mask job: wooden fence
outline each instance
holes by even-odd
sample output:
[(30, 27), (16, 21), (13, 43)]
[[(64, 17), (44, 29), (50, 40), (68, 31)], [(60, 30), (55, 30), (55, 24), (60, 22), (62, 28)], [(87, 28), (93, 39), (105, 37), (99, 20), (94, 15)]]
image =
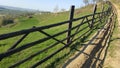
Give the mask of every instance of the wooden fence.
[[(102, 12), (96, 12), (97, 8), (97, 4), (96, 6), (95, 4), (94, 11), (92, 14), (77, 18), (74, 18), (74, 14), (75, 6), (72, 6), (71, 9), (70, 16), (70, 20), (62, 22), (60, 22), (58, 23), (45, 26), (38, 27), (34, 27), (30, 29), (23, 30), (10, 33), (0, 35), (0, 41), (15, 37), (23, 35), (15, 44), (10, 47), (7, 51), (0, 54), (0, 61), (1, 61), (7, 57), (8, 57), (26, 49), (30, 48), (37, 45), (38, 44), (40, 44), (50, 39), (53, 39), (58, 42), (56, 42), (53, 44), (49, 46), (48, 47), (43, 49), (28, 57), (20, 60), (20, 61), (15, 63), (10, 66), (10, 68), (16, 67), (22, 64), (36, 56), (55, 46), (59, 44), (63, 44), (63, 47), (60, 48), (53, 53), (48, 56), (47, 56), (43, 59), (37, 62), (33, 65), (30, 67), (32, 68), (36, 67), (41, 64), (48, 60), (56, 54), (58, 53), (69, 46), (71, 44), (77, 40), (83, 37), (83, 35), (90, 31), (91, 30), (98, 24), (100, 24), (99, 22), (104, 19), (107, 21), (108, 17), (112, 14), (113, 14), (113, 9), (111, 5), (110, 4), (107, 10), (103, 10)], [(34, 32), (38, 32), (38, 31), (43, 34), (47, 36), (47, 37), (40, 39), (36, 41), (30, 42), (19, 47), (17, 47), (28, 35)], [(53, 35), (51, 35), (44, 31), (46, 29), (52, 28), (63, 25), (67, 24), (68, 24), (68, 29), (61, 32), (57, 33)], [(88, 28), (90, 29), (86, 32), (82, 34), (78, 37), (74, 39), (73, 39), (76, 35), (77, 34), (86, 29), (87, 28), (84, 28), (80, 29), (81, 26), (85, 24), (87, 23), (88, 23), (87, 29)], [(67, 37), (63, 38), (65, 39), (60, 40), (56, 38), (56, 37), (66, 33), (67, 35)], [(79, 24), (73, 27), (73, 22), (77, 21), (81, 20), (82, 20)], [(76, 29), (75, 33), (73, 34), (70, 32), (73, 30)], [(64, 42), (65, 40), (66, 42), (66, 43)], [(86, 21), (83, 20), (85, 20), (86, 18)], [(90, 19), (91, 18), (93, 19)]]

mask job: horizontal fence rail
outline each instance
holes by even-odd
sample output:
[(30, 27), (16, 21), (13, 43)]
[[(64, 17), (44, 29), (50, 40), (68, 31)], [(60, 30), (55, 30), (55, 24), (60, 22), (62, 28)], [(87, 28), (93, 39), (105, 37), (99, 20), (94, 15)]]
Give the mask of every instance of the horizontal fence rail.
[[(97, 27), (97, 26), (102, 23), (98, 23), (103, 21), (101, 20), (103, 20), (107, 21), (110, 15), (114, 13), (113, 10), (114, 10), (112, 6), (111, 7), (111, 3), (109, 3), (109, 6), (107, 10), (102, 9), (102, 12), (96, 12), (97, 8), (97, 4), (96, 6), (95, 4), (94, 11), (92, 14), (77, 18), (74, 18), (74, 14), (75, 6), (73, 6), (71, 7), (70, 20), (49, 25), (40, 27), (35, 27), (35, 26), (32, 28), (24, 30), (14, 32), (0, 35), (0, 41), (15, 37), (22, 36), (16, 43), (9, 48), (6, 52), (0, 53), (0, 61), (2, 61), (2, 60), (7, 58), (8, 57), (24, 50), (30, 48), (34, 46), (37, 46), (37, 44), (41, 44), (51, 39), (52, 39), (57, 42), (50, 44), (49, 43), (48, 47), (45, 48), (40, 50), (37, 52), (23, 59), (22, 59), (19, 61), (11, 65), (10, 68), (16, 67), (22, 64), (38, 55), (58, 45), (58, 44), (62, 44), (64, 46), (60, 47), (60, 48), (49, 55), (45, 57), (41, 60), (38, 61), (33, 65), (30, 67), (32, 68), (36, 67), (43, 63), (55, 55), (59, 52), (66, 48), (70, 45), (77, 40), (81, 38), (85, 35), (87, 35), (95, 28), (93, 27)], [(35, 32), (40, 32), (40, 33), (45, 35), (46, 37), (44, 38), (24, 44), (18, 47), (18, 45), (30, 34)], [(62, 25), (68, 25), (68, 29), (65, 29), (65, 30), (52, 35), (46, 32), (45, 30), (50, 29), (52, 28), (61, 26)], [(59, 36), (63, 34), (67, 34), (67, 37), (65, 37), (61, 40), (57, 38), (55, 38)], [(75, 26), (73, 26), (73, 22), (81, 20), (79, 24)], [(81, 31), (82, 33), (76, 38), (75, 36), (79, 34)], [(84, 25), (87, 24), (87, 25), (82, 28), (79, 28)], [(88, 29), (87, 31), (83, 32), (82, 31), (86, 30), (84, 29)], [(73, 34), (72, 31), (75, 30), (75, 31)], [(106, 24), (105, 22), (104, 25)]]

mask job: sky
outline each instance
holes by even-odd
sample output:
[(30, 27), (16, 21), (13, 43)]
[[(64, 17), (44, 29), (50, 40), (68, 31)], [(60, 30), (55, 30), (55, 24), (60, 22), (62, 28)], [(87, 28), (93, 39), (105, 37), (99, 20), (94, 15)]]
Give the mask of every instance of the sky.
[(9, 6), (17, 7), (24, 8), (33, 9), (43, 11), (53, 11), (56, 6), (58, 6), (59, 11), (61, 9), (66, 9), (66, 10), (70, 9), (71, 4), (72, 5), (75, 5), (76, 8), (80, 7), (84, 5), (83, 0), (0, 0), (0, 5)]

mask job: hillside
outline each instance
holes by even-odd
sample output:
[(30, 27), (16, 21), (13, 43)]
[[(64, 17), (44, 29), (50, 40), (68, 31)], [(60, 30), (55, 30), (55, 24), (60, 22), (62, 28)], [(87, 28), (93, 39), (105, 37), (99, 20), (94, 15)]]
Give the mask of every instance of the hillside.
[[(33, 28), (33, 25), (34, 26), (38, 27), (47, 25), (52, 24), (53, 24), (64, 21), (69, 20), (69, 15), (70, 11), (65, 11), (67, 12), (51, 13), (46, 13), (34, 15), (31, 18), (27, 16), (28, 17), (19, 17), (18, 20), (15, 25), (11, 26), (5, 26), (0, 28), (0, 34), (2, 34), (17, 31), (26, 29)], [(75, 53), (75, 47), (81, 47), (80, 43), (78, 42), (84, 42), (84, 40), (90, 36), (97, 30), (99, 30), (96, 28), (100, 28), (105, 24), (103, 23), (98, 23), (100, 24), (96, 24), (93, 30), (90, 34), (90, 35), (84, 38), (84, 37), (77, 41), (73, 44), (74, 46), (71, 45), (71, 46), (65, 49), (52, 58), (47, 62), (41, 65), (42, 68), (60, 68), (61, 65), (71, 56)], [(51, 44), (55, 43), (56, 41), (53, 39), (49, 39), (51, 40), (46, 41), (41, 44), (38, 44), (38, 45), (31, 48), (29, 48), (25, 50), (11, 56), (1, 61), (0, 67), (2, 68), (6, 67), (6, 68), (12, 64), (12, 63), (17, 62), (17, 61), (22, 59), (23, 58), (30, 56), (30, 55), (35, 53), (47, 47)], [(19, 66), (19, 68), (26, 67), (24, 68), (29, 68), (29, 66), (35, 63), (41, 59), (45, 57), (51, 53), (52, 53), (56, 50), (62, 47), (64, 45), (60, 44), (58, 45), (60, 46), (56, 46), (48, 50), (47, 50), (34, 58), (29, 61), (26, 62)], [(43, 34), (38, 31), (39, 32), (37, 32), (30, 34), (23, 40), (25, 42), (21, 42), (16, 48), (17, 48), (23, 45), (24, 44), (38, 40), (44, 38), (46, 38), (46, 35)], [(74, 18), (76, 18), (84, 16), (91, 14), (93, 14), (93, 5), (89, 5), (84, 7), (76, 9), (74, 14)], [(16, 41), (20, 39), (21, 36), (17, 37), (16, 37), (1, 41), (0, 42), (0, 53), (4, 52), (12, 46)], [(68, 29), (67, 24), (60, 26), (49, 29), (43, 30), (46, 32), (51, 35), (55, 34), (61, 31)], [(83, 28), (87, 27), (88, 28), (82, 31), (82, 32), (77, 35), (77, 37), (85, 32), (89, 30), (88, 23), (84, 23), (86, 24), (79, 28)], [(65, 38), (66, 36), (66, 34), (62, 34), (62, 36), (61, 36), (55, 37), (60, 40)], [(73, 22), (73, 27), (79, 24), (82, 20), (78, 21)], [(102, 11), (102, 8), (100, 4), (97, 9), (97, 13), (98, 12)], [(74, 30), (73, 30), (72, 34), (76, 31)], [(64, 42), (66, 42), (65, 40)], [(91, 17), (90, 18), (91, 20)]]
[(9, 14), (13, 15), (17, 14), (15, 15), (20, 14), (21, 14), (29, 12), (36, 12), (36, 10), (28, 9), (20, 8), (16, 7), (6, 6), (0, 5), (0, 13), (1, 15), (5, 15)]
[[(11, 27), (4, 27), (0, 28), (1, 30), (0, 29), (1, 33), (0, 34), (11, 32), (24, 29), (32, 28), (34, 26), (44, 26), (50, 24), (52, 24), (60, 22), (67, 20), (69, 20), (69, 13), (71, 12), (67, 11), (65, 12), (61, 12), (56, 14), (54, 13), (47, 13), (39, 14), (35, 15), (37, 14), (33, 15), (33, 18), (23, 17), (25, 16), (18, 18), (18, 20), (17, 24)], [(80, 17), (84, 16), (93, 12), (93, 5), (89, 5), (89, 7), (83, 7), (79, 9), (76, 9), (75, 12), (74, 18)], [(99, 7), (101, 6), (97, 7), (100, 8), (101, 8), (100, 10), (99, 8), (99, 10), (96, 11), (101, 11), (101, 10), (103, 8)], [(88, 11), (86, 10), (91, 9)]]

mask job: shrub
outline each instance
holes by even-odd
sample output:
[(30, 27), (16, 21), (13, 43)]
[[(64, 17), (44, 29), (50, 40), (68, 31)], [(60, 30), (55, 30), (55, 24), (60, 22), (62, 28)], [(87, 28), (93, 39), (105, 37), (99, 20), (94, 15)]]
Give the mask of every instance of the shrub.
[(0, 16), (0, 27), (3, 26), (10, 24), (13, 24), (14, 22), (14, 18), (13, 18), (9, 16)]
[(3, 21), (3, 17), (0, 16), (0, 28), (2, 25)]
[(2, 24), (3, 26), (14, 23), (14, 20), (12, 19), (4, 19)]

